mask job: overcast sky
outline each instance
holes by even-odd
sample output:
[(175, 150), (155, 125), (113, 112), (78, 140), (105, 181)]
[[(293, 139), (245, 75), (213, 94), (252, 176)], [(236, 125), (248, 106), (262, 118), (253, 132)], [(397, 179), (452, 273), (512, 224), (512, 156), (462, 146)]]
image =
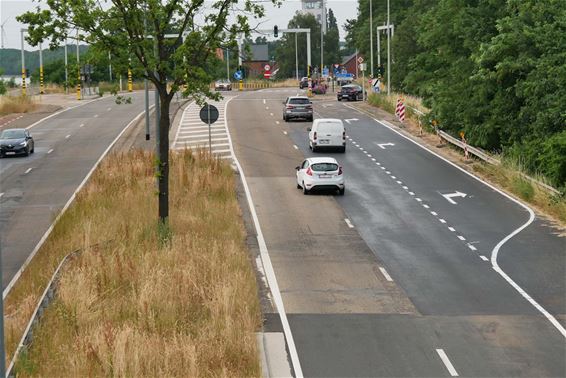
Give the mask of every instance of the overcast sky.
[[(24, 26), (16, 21), (15, 17), (29, 10), (35, 9), (39, 3), (28, 0), (0, 0), (0, 23), (4, 23), (4, 44), (5, 48), (20, 48), (20, 29)], [(296, 11), (301, 9), (301, 5), (300, 0), (285, 0), (280, 8), (275, 7), (269, 3), (265, 4), (266, 13), (266, 17), (261, 20), (261, 28), (268, 29), (272, 29), (274, 25), (278, 25), (280, 29), (287, 27), (288, 21), (292, 18)], [(347, 19), (355, 18), (357, 14), (357, 0), (326, 0), (327, 6), (333, 10), (340, 27), (340, 39), (343, 40), (345, 36), (343, 28), (343, 25)], [(26, 44), (25, 48), (29, 50), (33, 49)]]

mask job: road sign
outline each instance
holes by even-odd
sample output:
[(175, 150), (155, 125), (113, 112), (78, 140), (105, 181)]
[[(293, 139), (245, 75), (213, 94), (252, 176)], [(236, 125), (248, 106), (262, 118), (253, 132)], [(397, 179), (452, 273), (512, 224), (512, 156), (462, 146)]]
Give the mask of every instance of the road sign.
[(233, 76), (235, 80), (241, 80), (243, 79), (243, 75), (242, 71), (238, 70), (236, 71), (235, 71)]
[(269, 72), (264, 72), (263, 76), (265, 77), (263, 78), (269, 79), (271, 77), (271, 73)]
[(322, 76), (324, 77), (328, 77), (329, 75), (329, 69), (325, 67), (324, 69), (323, 67)]
[(360, 64), (364, 62), (364, 61), (363, 57), (359, 56), (361, 57), (358, 57), (357, 61), (359, 62), (357, 63), (361, 63)]
[(360, 63), (359, 66), (360, 71), (366, 71), (366, 69), (367, 65), (364, 63)]
[(264, 66), (264, 70), (266, 71), (270, 71), (271, 70), (271, 66), (269, 64), (265, 64)]
[(338, 69), (340, 65), (338, 64), (334, 64), (334, 68), (337, 69)]
[(219, 111), (214, 105), (206, 104), (201, 109), (199, 114), (201, 121), (207, 124), (211, 124), (216, 122), (218, 120), (219, 116)]

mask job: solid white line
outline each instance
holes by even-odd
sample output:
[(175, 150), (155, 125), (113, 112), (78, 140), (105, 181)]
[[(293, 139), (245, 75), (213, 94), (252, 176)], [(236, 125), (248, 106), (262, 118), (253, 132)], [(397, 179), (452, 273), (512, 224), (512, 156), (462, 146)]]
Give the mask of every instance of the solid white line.
[(79, 125), (80, 128), (84, 127), (84, 123), (83, 123)]
[(65, 140), (66, 139), (70, 138), (71, 135), (69, 134), (65, 136)]
[(455, 229), (452, 227), (448, 227), (448, 228), (451, 232), (455, 232)]
[(139, 119), (145, 112), (145, 110), (139, 114), (131, 121), (130, 121), (118, 135), (109, 145), (96, 162), (84, 178), (67, 202), (61, 211), (57, 215), (55, 219), (49, 227), (33, 250), (9, 283), (3, 291), (3, 299), (5, 300), (8, 294), (15, 284), (27, 266), (49, 236), (55, 225), (73, 202), (77, 194), (83, 187), (94, 172), (100, 163), (127, 129)]
[(486, 256), (482, 255), (480, 255), (480, 258), (485, 261), (489, 261), (489, 260)]
[(266, 104), (266, 99), (263, 99), (263, 104)]
[[(240, 177), (245, 191), (248, 204), (253, 221), (256, 230), (261, 259), (264, 269), (274, 301), (276, 307), (279, 314), (286, 340), (293, 368), (295, 373), (295, 377), (302, 378), (303, 376), (299, 358), (292, 333), (284, 307), (282, 298), (266, 244), (248, 185), (247, 180), (241, 165), (238, 160), (234, 152), (228, 125), (225, 119), (224, 122), (229, 135), (230, 147), (236, 165), (240, 173)], [(227, 107), (232, 97), (225, 104), (225, 112), (227, 112)]]
[(473, 251), (476, 251), (477, 249), (476, 247), (471, 244), (467, 244), (467, 245), (469, 248), (470, 249)]
[[(529, 218), (526, 222), (504, 238), (493, 249), (491, 255), (491, 261), (493, 269), (501, 276), (523, 297), (549, 320), (552, 325), (566, 338), (566, 329), (556, 319), (556, 318), (540, 305), (501, 269), (498, 264), (497, 259), (499, 251), (504, 244), (527, 227), (534, 221), (535, 217), (534, 211), (528, 206), (500, 189), (476, 176), (454, 163), (398, 131), (385, 123), (378, 120), (369, 115), (370, 118), (412, 143), (447, 163), (458, 170), (488, 187), (525, 209), (529, 214)], [(350, 105), (344, 104), (344, 106), (348, 107), (362, 114), (367, 114)]]
[(272, 113), (270, 113), (270, 116), (274, 116), (274, 114)]
[(381, 267), (379, 267), (379, 269), (387, 281), (392, 282), (393, 280), (386, 270), (385, 268)]
[(354, 226), (348, 218), (345, 218), (344, 220), (346, 224), (347, 224), (349, 228), (354, 228)]
[(46, 153), (49, 154), (53, 152), (55, 150), (51, 149)]
[(448, 357), (443, 349), (436, 349), (436, 351), (447, 369), (449, 372), (451, 376), (459, 376), (459, 375), (452, 364)]
[(456, 236), (458, 237), (458, 239), (462, 240), (460, 241), (465, 241), (466, 240), (465, 237), (464, 237), (460, 235)]
[(375, 162), (377, 160), (375, 158), (371, 158), (371, 160)]
[(287, 131), (283, 131), (284, 135), (287, 135), (288, 134)]
[(299, 149), (297, 145), (293, 145), (293, 146), (297, 151)]
[(275, 121), (275, 123), (279, 125), (281, 123), (279, 121)]
[(33, 168), (29, 168), (23, 173), (26, 174), (27, 174), (32, 171)]

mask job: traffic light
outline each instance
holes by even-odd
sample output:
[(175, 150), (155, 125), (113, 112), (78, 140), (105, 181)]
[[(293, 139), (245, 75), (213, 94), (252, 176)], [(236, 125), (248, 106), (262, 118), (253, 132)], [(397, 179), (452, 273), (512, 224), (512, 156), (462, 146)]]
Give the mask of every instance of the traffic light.
[(278, 27), (276, 24), (274, 27), (274, 37), (278, 37)]

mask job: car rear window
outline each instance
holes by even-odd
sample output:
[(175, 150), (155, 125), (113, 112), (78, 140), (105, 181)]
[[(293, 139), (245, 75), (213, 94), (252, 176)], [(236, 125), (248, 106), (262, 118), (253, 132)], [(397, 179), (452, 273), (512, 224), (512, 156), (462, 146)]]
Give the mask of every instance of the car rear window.
[(309, 100), (307, 99), (297, 98), (293, 98), (289, 100), (290, 105), (291, 104), (309, 104)]
[(338, 165), (333, 163), (316, 163), (311, 165), (311, 169), (314, 171), (324, 171), (322, 172), (334, 171), (338, 170)]
[(319, 123), (318, 130), (318, 131), (322, 132), (335, 133), (341, 133), (343, 130), (343, 125), (335, 122), (336, 123)]

